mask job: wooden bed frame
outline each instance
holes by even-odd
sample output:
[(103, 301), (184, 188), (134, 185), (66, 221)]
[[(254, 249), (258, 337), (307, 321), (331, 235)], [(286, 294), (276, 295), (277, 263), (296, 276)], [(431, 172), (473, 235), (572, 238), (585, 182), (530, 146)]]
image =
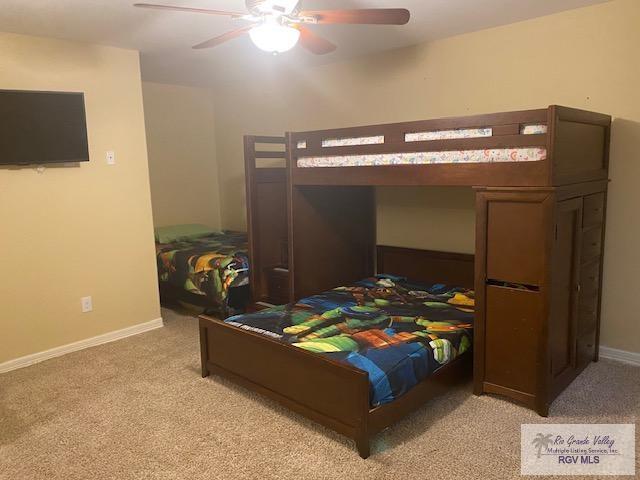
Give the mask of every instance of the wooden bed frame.
[[(418, 408), (453, 385), (463, 383), (471, 378), (472, 356), (468, 353), (442, 367), (407, 393), (391, 403), (374, 408), (370, 407), (370, 386), (367, 373), (350, 365), (330, 360), (322, 356), (225, 323), (215, 318), (200, 316), (200, 334), (202, 377), (217, 374), (270, 398), (306, 417), (354, 440), (361, 458), (367, 458), (370, 453), (369, 441), (371, 437)], [(440, 282), (472, 287), (474, 255), (447, 253), (413, 249), (378, 246), (377, 251), (378, 271), (409, 277), (412, 280), (428, 283)]]
[[(285, 186), (289, 284), (288, 297), (292, 301), (370, 276), (375, 272), (401, 274), (425, 282), (449, 282), (475, 287), (476, 297), (474, 333), (474, 393), (504, 395), (546, 416), (552, 401), (598, 354), (611, 116), (558, 106), (543, 109), (309, 132), (285, 134), (287, 168), (259, 175)], [(427, 401), (440, 387), (462, 379), (468, 370), (468, 354), (440, 369), (438, 373), (390, 404), (370, 410), (367, 373), (204, 316), (200, 319), (202, 374), (218, 373), (277, 400), (292, 409), (355, 440), (362, 458), (369, 455), (369, 437)], [(453, 185), (473, 187), (476, 192), (476, 244), (475, 267), (468, 256), (376, 246), (376, 185)], [(298, 158), (375, 154), (516, 148), (524, 147), (545, 148), (547, 157), (540, 161), (306, 168), (297, 166)], [(406, 133), (491, 127), (491, 137), (406, 142)], [(383, 143), (342, 146), (322, 146), (325, 140), (383, 135)], [(546, 133), (522, 134), (523, 125), (545, 124)], [(262, 203), (249, 213), (250, 223), (268, 225), (268, 218), (255, 218)], [(255, 192), (255, 171), (248, 173), (248, 192)], [(253, 242), (267, 241), (253, 230)], [(248, 199), (249, 210), (256, 207), (255, 198)]]

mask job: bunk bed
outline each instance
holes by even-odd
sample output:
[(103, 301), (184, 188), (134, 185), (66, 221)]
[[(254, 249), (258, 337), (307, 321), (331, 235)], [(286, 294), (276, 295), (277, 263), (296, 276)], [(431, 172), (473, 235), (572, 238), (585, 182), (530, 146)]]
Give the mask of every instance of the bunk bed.
[[(287, 134), (286, 200), (287, 204), (289, 299), (301, 299), (381, 273), (409, 276), (417, 281), (474, 287), (473, 364), (474, 394), (501, 394), (546, 416), (551, 402), (590, 362), (598, 359), (603, 254), (611, 117), (555, 105), (544, 109), (393, 124)], [(330, 428), (354, 439), (361, 457), (369, 456), (369, 437), (411, 412), (447, 386), (470, 374), (470, 355), (464, 355), (446, 364), (393, 402), (373, 407), (368, 373), (248, 329), (241, 318), (230, 324), (203, 316), (200, 320), (202, 375), (219, 374), (261, 393)], [(472, 262), (447, 253), (376, 247), (374, 187), (380, 185), (462, 185), (476, 190), (476, 254)]]

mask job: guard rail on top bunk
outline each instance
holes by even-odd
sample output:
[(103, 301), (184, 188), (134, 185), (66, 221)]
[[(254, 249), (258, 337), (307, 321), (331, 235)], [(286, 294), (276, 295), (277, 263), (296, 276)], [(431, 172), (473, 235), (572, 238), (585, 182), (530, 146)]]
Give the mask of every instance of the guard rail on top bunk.
[(605, 179), (607, 175), (608, 149), (610, 116), (559, 106), (551, 106), (544, 109), (521, 111), (317, 131), (288, 133), (287, 138), (291, 181), (293, 185), (441, 185), (521, 187), (559, 185)]

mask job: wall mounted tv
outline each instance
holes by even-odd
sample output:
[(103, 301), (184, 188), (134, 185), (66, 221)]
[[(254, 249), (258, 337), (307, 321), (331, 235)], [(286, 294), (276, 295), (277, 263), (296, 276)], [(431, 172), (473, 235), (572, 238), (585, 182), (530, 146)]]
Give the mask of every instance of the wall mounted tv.
[(21, 91), (0, 90), (0, 164), (8, 165), (61, 163), (89, 161), (86, 119), (83, 93)]

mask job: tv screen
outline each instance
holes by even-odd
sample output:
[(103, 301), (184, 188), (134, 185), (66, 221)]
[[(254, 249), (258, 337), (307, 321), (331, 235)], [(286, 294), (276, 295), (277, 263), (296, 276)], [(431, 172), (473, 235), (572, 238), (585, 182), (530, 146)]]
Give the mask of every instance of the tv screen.
[(19, 164), (44, 164), (62, 162), (80, 162), (89, 160), (84, 97), (83, 93), (15, 91), (0, 90), (0, 164), (14, 165)]

